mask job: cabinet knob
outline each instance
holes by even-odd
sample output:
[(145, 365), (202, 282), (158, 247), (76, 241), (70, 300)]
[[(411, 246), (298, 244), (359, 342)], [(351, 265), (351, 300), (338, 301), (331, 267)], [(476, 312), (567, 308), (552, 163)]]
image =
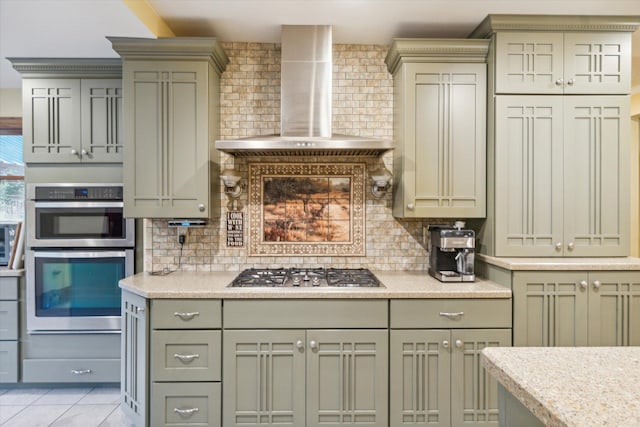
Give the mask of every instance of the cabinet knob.
[(593, 283), (594, 288), (600, 288), (601, 284), (601, 282), (597, 280), (596, 279)]
[(78, 154), (77, 150), (73, 149), (71, 149), (70, 152), (71, 155), (73, 155), (77, 156)]
[(459, 339), (455, 341), (455, 346), (458, 348), (462, 348), (463, 344), (463, 342)]
[(445, 340), (442, 343), (443, 348), (448, 349), (449, 347), (449, 341)]
[(318, 345), (318, 344), (315, 340), (311, 340), (309, 343), (310, 348), (313, 349), (317, 349)]
[(298, 349), (302, 349), (304, 348), (304, 344), (302, 340), (297, 340), (295, 344), (296, 348)]
[(410, 210), (414, 210), (415, 206), (413, 203), (409, 203), (408, 205), (407, 203), (407, 209)]
[(570, 242), (572, 243), (569, 243), (567, 247), (569, 251), (573, 251), (575, 247), (575, 246), (574, 242)]
[(558, 79), (555, 81), (555, 85), (558, 86), (562, 86), (564, 81), (562, 80), (564, 79)]
[(200, 204), (198, 205), (198, 209), (200, 212), (204, 212), (205, 210), (205, 206), (204, 204)]
[(555, 244), (555, 247), (556, 251), (561, 251), (562, 249), (562, 244), (563, 243), (559, 242)]
[(587, 281), (585, 280), (581, 280), (579, 284), (582, 289), (586, 289), (588, 285)]
[(569, 86), (573, 86), (574, 84), (574, 79), (570, 79), (567, 81), (567, 85)]

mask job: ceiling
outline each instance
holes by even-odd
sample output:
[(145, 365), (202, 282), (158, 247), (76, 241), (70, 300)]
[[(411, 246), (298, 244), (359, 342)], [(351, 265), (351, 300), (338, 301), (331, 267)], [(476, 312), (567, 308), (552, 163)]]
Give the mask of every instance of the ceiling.
[[(333, 24), (333, 43), (387, 44), (395, 37), (466, 37), (488, 13), (640, 15), (640, 0), (347, 0), (146, 0), (157, 15), (165, 21), (176, 36), (213, 36), (225, 41), (279, 42), (281, 24)], [(20, 78), (5, 57), (113, 57), (117, 56), (104, 36), (156, 37), (127, 6), (123, 0), (0, 0), (0, 88), (20, 88)], [(633, 79), (634, 92), (640, 93), (640, 30), (634, 36), (633, 54), (634, 58)]]

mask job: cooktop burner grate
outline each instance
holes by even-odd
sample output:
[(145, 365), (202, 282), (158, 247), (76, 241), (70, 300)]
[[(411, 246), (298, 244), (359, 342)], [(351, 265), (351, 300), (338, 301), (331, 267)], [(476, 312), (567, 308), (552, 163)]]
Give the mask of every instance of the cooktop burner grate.
[(233, 287), (316, 287), (320, 286), (339, 287), (380, 287), (383, 286), (370, 270), (362, 268), (358, 269), (316, 268), (289, 268), (261, 269), (251, 268), (243, 271), (234, 279), (230, 286)]

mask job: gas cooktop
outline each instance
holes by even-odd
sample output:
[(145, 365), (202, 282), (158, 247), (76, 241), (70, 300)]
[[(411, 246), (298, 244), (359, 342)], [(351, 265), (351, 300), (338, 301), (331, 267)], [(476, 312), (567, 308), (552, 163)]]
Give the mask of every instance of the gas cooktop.
[(371, 271), (363, 268), (357, 269), (317, 268), (289, 268), (259, 269), (251, 268), (243, 271), (237, 276), (229, 286), (234, 287), (345, 287), (353, 288), (354, 287), (384, 287)]

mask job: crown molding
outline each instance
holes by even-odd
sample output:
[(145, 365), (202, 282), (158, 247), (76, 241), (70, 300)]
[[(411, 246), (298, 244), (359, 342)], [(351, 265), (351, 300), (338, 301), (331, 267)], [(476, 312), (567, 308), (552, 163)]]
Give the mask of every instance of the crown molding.
[(19, 72), (23, 78), (60, 77), (68, 78), (73, 77), (116, 78), (120, 78), (122, 73), (122, 62), (120, 58), (33, 58), (9, 57), (8, 59), (12, 64), (13, 68)]
[(462, 62), (466, 63), (475, 62), (485, 63), (489, 47), (489, 40), (477, 39), (432, 39), (410, 38), (395, 38), (392, 42), (385, 59), (389, 72), (393, 74), (402, 63), (409, 62), (413, 63), (420, 62)]
[(469, 37), (474, 38), (487, 38), (497, 31), (581, 31), (634, 32), (640, 28), (640, 16), (611, 15), (607, 16), (595, 15), (521, 15), (499, 14), (489, 14), (472, 32)]
[(186, 37), (164, 38), (153, 39), (147, 38), (106, 37), (112, 43), (112, 47), (124, 60), (131, 59), (143, 60), (147, 59), (184, 60), (208, 60), (220, 75), (225, 70), (229, 60), (220, 43), (216, 38), (204, 37)]

